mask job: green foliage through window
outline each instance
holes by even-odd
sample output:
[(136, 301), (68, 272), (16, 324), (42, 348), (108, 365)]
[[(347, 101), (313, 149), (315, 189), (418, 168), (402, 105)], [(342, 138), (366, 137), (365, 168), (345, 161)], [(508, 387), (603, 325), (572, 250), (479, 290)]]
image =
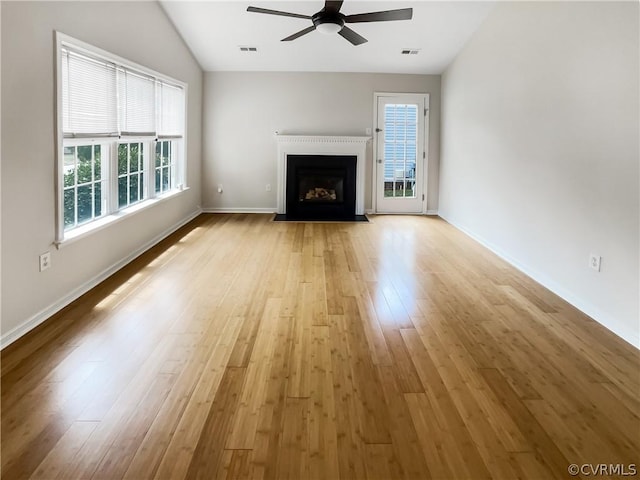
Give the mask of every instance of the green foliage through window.
[(162, 193), (174, 188), (174, 176), (173, 172), (175, 163), (174, 154), (175, 149), (174, 142), (167, 141), (156, 142), (155, 169), (155, 193)]
[(103, 210), (102, 189), (102, 180), (101, 145), (84, 145), (80, 146), (64, 146), (64, 165), (63, 180), (64, 190), (63, 194), (64, 210), (64, 223), (65, 229), (72, 228), (78, 225), (92, 220), (102, 215)]
[[(172, 140), (165, 140), (153, 142), (138, 141), (126, 143), (109, 143), (78, 145), (64, 145), (63, 150), (63, 205), (64, 229), (68, 230), (93, 220), (109, 212), (107, 195), (110, 189), (109, 160), (111, 148), (117, 148), (117, 178), (117, 209), (121, 209), (140, 202), (147, 198), (147, 182), (150, 193), (162, 194), (175, 188), (175, 177), (177, 142)], [(155, 154), (153, 159), (144, 159), (149, 150)], [(152, 176), (147, 176), (147, 164), (152, 168)]]
[(120, 209), (136, 203), (144, 199), (144, 144), (140, 142), (122, 143), (118, 145), (118, 205)]

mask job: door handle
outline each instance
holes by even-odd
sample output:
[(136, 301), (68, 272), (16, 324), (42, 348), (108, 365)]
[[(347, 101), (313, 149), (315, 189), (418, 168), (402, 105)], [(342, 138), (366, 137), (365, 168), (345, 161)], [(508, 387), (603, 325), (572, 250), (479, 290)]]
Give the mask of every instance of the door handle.
[(383, 130), (379, 128), (376, 128), (375, 131), (377, 133), (381, 132)]
[(377, 162), (377, 163), (381, 164), (382, 163), (382, 159), (378, 159)]

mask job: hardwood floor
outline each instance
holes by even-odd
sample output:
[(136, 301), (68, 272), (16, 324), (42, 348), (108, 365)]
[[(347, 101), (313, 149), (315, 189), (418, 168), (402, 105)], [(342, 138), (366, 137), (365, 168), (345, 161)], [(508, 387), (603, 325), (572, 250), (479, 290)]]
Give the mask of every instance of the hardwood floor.
[(2, 352), (2, 477), (8, 479), (196, 479), (231, 478), (356, 479), (569, 478), (568, 465), (614, 465), (629, 470), (640, 463), (640, 353), (440, 219), (427, 217), (378, 216), (369, 224), (316, 224), (272, 223), (269, 215), (203, 215)]

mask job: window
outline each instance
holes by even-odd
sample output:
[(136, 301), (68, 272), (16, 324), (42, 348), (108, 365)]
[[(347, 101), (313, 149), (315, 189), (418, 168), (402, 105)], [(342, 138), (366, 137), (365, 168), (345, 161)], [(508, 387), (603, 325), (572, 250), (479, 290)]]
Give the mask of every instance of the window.
[(144, 158), (144, 143), (135, 142), (131, 143), (118, 144), (118, 207), (122, 208), (139, 202), (146, 198), (144, 191), (144, 173), (145, 169), (143, 164)]
[(102, 219), (115, 219), (119, 214), (131, 212), (128, 207), (153, 203), (153, 199), (182, 190), (184, 182), (185, 84), (58, 33), (57, 41), (58, 65), (58, 229), (57, 238), (59, 242), (92, 229), (92, 222)]
[(418, 121), (418, 109), (416, 104), (386, 104), (384, 108), (384, 174), (385, 178), (384, 187), (384, 197), (410, 197), (415, 198), (416, 194), (415, 189), (416, 180), (415, 176), (417, 153)]
[(102, 215), (105, 202), (103, 195), (103, 180), (106, 176), (103, 170), (103, 164), (101, 160), (104, 148), (99, 143), (90, 145), (66, 145), (64, 149), (63, 178), (64, 220), (65, 228), (72, 228), (90, 221)]
[(176, 147), (176, 146), (174, 141), (162, 141), (156, 143), (155, 170), (155, 193), (163, 193), (173, 188), (175, 173), (175, 156), (172, 154)]

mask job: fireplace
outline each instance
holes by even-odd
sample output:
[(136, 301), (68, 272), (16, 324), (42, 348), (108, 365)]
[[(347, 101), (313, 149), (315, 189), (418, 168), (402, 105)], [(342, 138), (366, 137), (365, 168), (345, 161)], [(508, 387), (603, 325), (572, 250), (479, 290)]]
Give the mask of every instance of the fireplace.
[[(356, 220), (364, 218), (364, 203), (365, 165), (367, 161), (367, 145), (371, 137), (346, 136), (292, 135), (276, 134), (278, 149), (277, 158), (278, 178), (276, 214), (281, 217), (292, 218), (291, 215), (296, 216), (312, 215), (321, 220), (351, 218), (355, 214)], [(300, 161), (295, 160), (293, 168), (300, 171), (292, 177), (290, 157), (301, 157)], [(315, 158), (315, 160), (302, 160), (302, 158)], [(347, 157), (351, 160), (345, 161), (342, 157)]]
[(356, 171), (357, 157), (353, 155), (287, 155), (286, 204), (286, 215), (287, 219), (304, 220), (323, 220), (327, 219), (346, 220), (353, 220), (356, 216)]

